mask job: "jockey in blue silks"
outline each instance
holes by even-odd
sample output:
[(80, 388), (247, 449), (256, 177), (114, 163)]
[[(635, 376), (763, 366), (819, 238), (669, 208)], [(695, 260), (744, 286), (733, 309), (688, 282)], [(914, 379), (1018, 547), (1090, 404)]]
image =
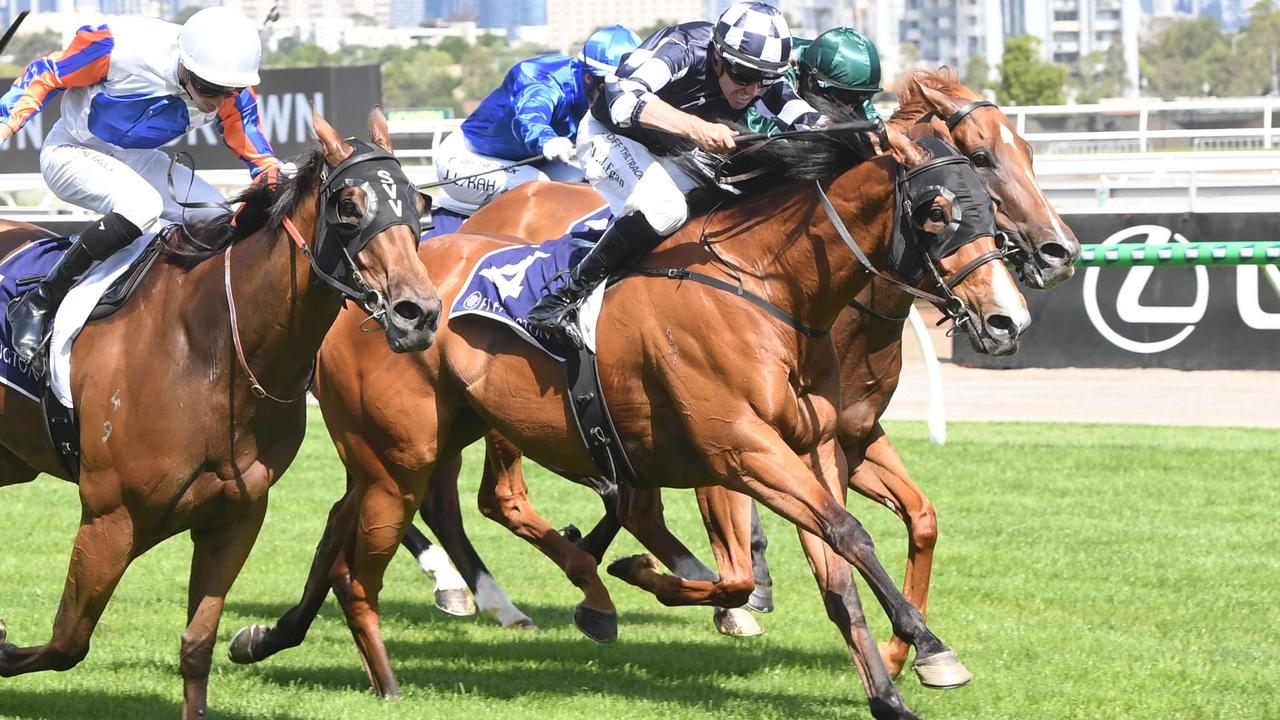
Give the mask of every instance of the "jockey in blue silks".
[[(444, 208), (467, 216), (501, 193), (525, 183), (538, 180), (583, 181), (583, 171), (576, 165), (575, 150), (578, 125), (609, 75), (639, 43), (639, 37), (624, 27), (616, 25), (593, 32), (576, 58), (560, 55), (544, 55), (519, 62), (509, 70), (501, 86), (488, 95), (457, 131), (442, 141), (434, 160), (439, 179), (443, 180), (496, 171), (443, 186), (447, 196), (439, 204)], [(497, 171), (513, 162), (541, 155), (547, 162), (538, 167), (528, 165)]]

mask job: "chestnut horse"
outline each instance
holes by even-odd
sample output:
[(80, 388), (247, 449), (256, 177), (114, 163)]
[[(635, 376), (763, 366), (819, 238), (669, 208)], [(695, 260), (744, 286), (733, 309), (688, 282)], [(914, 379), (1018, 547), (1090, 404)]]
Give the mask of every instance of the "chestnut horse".
[[(415, 251), (419, 215), (426, 205), (392, 156), (385, 119), (376, 107), (368, 123), (373, 146), (343, 140), (318, 114), (312, 117), (321, 147), (300, 158), (296, 177), (249, 187), (234, 225), (224, 216), (193, 230), (192, 240), (170, 239), (163, 257), (122, 310), (86, 326), (74, 346), (71, 385), (81, 429), (82, 449), (78, 478), (82, 516), (50, 642), (25, 648), (7, 642), (0, 626), (0, 676), (72, 668), (88, 654), (91, 635), (124, 571), (134, 559), (166, 538), (189, 530), (193, 542), (187, 627), (181, 638), (180, 670), (184, 683), (184, 718), (205, 717), (212, 652), (224, 600), (254, 542), (266, 512), (268, 490), (294, 458), (304, 434), (306, 389), (316, 353), (345, 300), (338, 287), (360, 299), (384, 324), (387, 353), (421, 351), (433, 342), (441, 302)], [(42, 471), (69, 480), (46, 437), (37, 403), (7, 387), (0, 387), (0, 485), (30, 482)], [(0, 257), (9, 255), (39, 230), (18, 225), (1, 234)]]
[[(866, 628), (849, 565), (859, 568), (899, 633), (916, 647), (916, 666), (938, 687), (967, 683), (969, 673), (899, 592), (876, 558), (869, 535), (843, 507), (844, 459), (834, 439), (840, 380), (836, 353), (824, 333), (872, 275), (853, 255), (864, 255), (870, 265), (886, 267), (898, 203), (898, 173), (925, 159), (914, 145), (894, 133), (894, 154), (849, 167), (848, 138), (764, 146), (774, 172), (828, 178), (817, 185), (766, 175), (773, 189), (747, 202), (728, 204), (677, 232), (650, 255), (645, 264), (724, 276), (724, 266), (739, 268), (745, 291), (767, 300), (774, 314), (705, 284), (631, 275), (609, 289), (598, 326), (600, 375), (620, 436), (642, 482), (658, 487), (700, 488), (712, 523), (708, 525), (721, 574), (717, 582), (660, 575), (644, 563), (631, 563), (620, 573), (667, 604), (740, 605), (751, 591), (748, 547), (752, 497), (796, 524), (836, 625), (852, 652), (877, 717), (911, 718)], [(360, 337), (357, 317), (344, 312), (320, 352), (316, 389), (330, 431), (355, 485), (332, 509), (301, 600), (272, 626), (244, 627), (232, 641), (233, 660), (253, 663), (300, 642), (331, 586), (337, 592), (376, 693), (399, 694), (378, 623), (378, 597), (385, 569), (438, 466), (491, 429), (545, 466), (581, 478), (597, 472), (585, 449), (572, 442), (562, 366), (514, 335), (468, 316), (452, 318), (430, 351), (392, 358)], [(936, 267), (965, 306), (966, 327), (975, 341), (997, 353), (1012, 352), (1030, 317), (1010, 275), (999, 261), (992, 227), (966, 236)], [(520, 239), (459, 233), (424, 243), (419, 253), (427, 267), (440, 268), (442, 297), (453, 300), (477, 258)], [(905, 230), (942, 256), (936, 235), (958, 217), (946, 192), (913, 196)], [(578, 612), (616, 617), (612, 605), (590, 607), (590, 593)], [(828, 187), (838, 226), (819, 203)], [(980, 190), (976, 177), (956, 194)]]
[[(913, 481), (879, 422), (897, 386), (901, 368), (902, 329), (913, 297), (883, 280), (873, 279), (836, 321), (831, 333), (841, 359), (842, 397), (837, 434), (849, 468), (851, 488), (898, 514), (908, 529), (908, 553), (902, 589), (906, 599), (925, 612), (937, 527), (935, 508)], [(1005, 114), (962, 85), (946, 68), (939, 72), (913, 71), (898, 83), (900, 105), (888, 125), (913, 135), (932, 134), (952, 142), (971, 159), (984, 186), (997, 203), (997, 225), (1016, 250), (1008, 255), (1026, 286), (1050, 288), (1071, 277), (1080, 246), (1035, 182), (1030, 147), (1017, 135)], [(539, 183), (518, 187), (481, 209), (462, 228), (472, 232), (500, 232), (538, 241), (560, 234), (572, 221), (604, 203), (588, 186)], [(520, 476), (490, 477), (489, 466), (513, 466), (510, 447), (491, 448), (479, 501), (483, 512), (534, 543), (563, 567), (573, 568), (576, 585), (584, 562), (532, 508)], [(482, 609), (495, 614), (504, 624), (531, 622), (503, 595), (492, 592), (497, 587), (463, 533), (458, 514), (443, 511), (457, 506), (457, 498), (448, 493), (457, 483), (433, 482), (423, 515), (470, 586), (487, 589), (476, 597)], [(756, 523), (753, 527), (753, 561), (756, 585), (751, 604), (771, 604), (771, 583), (763, 553), (766, 539)], [(579, 544), (599, 560), (619, 526), (611, 514)], [(897, 636), (882, 649), (887, 666), (896, 677), (906, 661), (908, 646)], [(738, 633), (755, 621), (718, 612), (716, 625), (724, 632)], [(458, 607), (462, 601), (438, 589), (437, 604)], [(419, 546), (427, 542), (415, 528), (409, 528)], [(679, 555), (682, 564), (696, 562), (692, 555)]]

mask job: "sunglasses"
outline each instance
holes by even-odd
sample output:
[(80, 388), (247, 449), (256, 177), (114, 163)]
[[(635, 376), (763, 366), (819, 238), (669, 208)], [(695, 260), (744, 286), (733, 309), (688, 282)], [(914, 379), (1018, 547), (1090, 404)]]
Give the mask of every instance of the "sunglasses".
[(743, 87), (758, 83), (763, 86), (771, 85), (781, 79), (779, 76), (766, 75), (757, 70), (743, 66), (736, 65), (722, 59), (726, 74), (733, 83)]
[(244, 88), (229, 87), (213, 84), (204, 80), (192, 73), (188, 72), (188, 76), (191, 88), (194, 92), (204, 97), (214, 98), (238, 95)]

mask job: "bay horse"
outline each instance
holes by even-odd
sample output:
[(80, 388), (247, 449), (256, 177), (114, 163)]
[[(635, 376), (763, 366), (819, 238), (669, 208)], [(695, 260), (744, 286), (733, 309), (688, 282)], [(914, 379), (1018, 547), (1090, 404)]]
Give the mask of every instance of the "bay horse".
[[(912, 297), (889, 283), (874, 277), (835, 321), (831, 335), (841, 359), (842, 395), (837, 434), (850, 471), (850, 487), (900, 516), (908, 531), (908, 551), (902, 588), (905, 597), (923, 613), (926, 609), (933, 554), (938, 535), (935, 507), (914, 482), (879, 421), (897, 387), (902, 365), (902, 332)], [(897, 83), (900, 105), (888, 124), (914, 136), (930, 134), (950, 141), (972, 160), (983, 185), (997, 203), (997, 226), (1016, 250), (1008, 255), (1022, 283), (1033, 288), (1051, 288), (1071, 277), (1081, 246), (1035, 182), (1031, 150), (1004, 113), (958, 82), (954, 74), (944, 67), (937, 72), (914, 70)], [(480, 209), (462, 228), (467, 231), (508, 233), (536, 242), (559, 234), (574, 221), (604, 203), (588, 186), (540, 182), (519, 187)], [(515, 467), (514, 450), (492, 439), (479, 501), (481, 511), (531, 541), (563, 567), (572, 568), (575, 585), (584, 585), (585, 561), (531, 507), (521, 475), (490, 476), (489, 466)], [(532, 623), (498, 588), (461, 528), (460, 515), (446, 511), (457, 507), (456, 484), (440, 482), (440, 470), (423, 507), (423, 516), (470, 586), (486, 588), (476, 597), (481, 609), (495, 614), (503, 624)], [(771, 580), (763, 552), (768, 541), (757, 523), (753, 522), (752, 552), (756, 587), (750, 605), (772, 607)], [(616, 517), (609, 515), (578, 544), (599, 561), (620, 525)], [(908, 645), (896, 636), (881, 648), (888, 669), (896, 677), (907, 660)], [(718, 611), (715, 625), (731, 635), (749, 631), (743, 618)], [(412, 526), (405, 537), (418, 548), (430, 543)], [(462, 605), (456, 596), (437, 590), (437, 604)], [(686, 569), (697, 559), (673, 549)], [(593, 481), (595, 489), (616, 492)], [(634, 522), (654, 522), (652, 515)]]
[[(297, 176), (251, 186), (238, 198), (243, 203), (233, 223), (225, 215), (193, 229), (190, 240), (170, 234), (162, 257), (121, 310), (84, 328), (73, 349), (71, 387), (80, 424), (81, 452), (78, 477), (63, 469), (45, 435), (38, 404), (6, 386), (0, 387), (0, 485), (29, 482), (42, 472), (79, 483), (82, 518), (50, 641), (42, 645), (16, 647), (0, 625), (0, 676), (70, 669), (88, 654), (91, 635), (123, 573), (134, 559), (166, 538), (188, 530), (193, 541), (187, 627), (181, 638), (180, 670), (184, 685), (183, 717), (205, 718), (212, 651), (225, 597), (249, 553), (266, 514), (268, 490), (293, 461), (305, 428), (305, 395), (316, 352), (348, 295), (370, 310), (383, 326), (381, 346), (390, 352), (419, 352), (433, 341), (441, 307), (438, 293), (414, 252), (420, 215), (427, 206), (394, 158), (384, 115), (375, 107), (368, 120), (371, 144), (343, 140), (316, 112), (312, 114), (319, 147), (299, 158)], [(9, 256), (37, 231), (13, 224), (1, 236), (0, 256)]]
[[(895, 631), (916, 647), (917, 663), (941, 687), (967, 683), (968, 671), (902, 596), (876, 558), (869, 535), (843, 507), (844, 459), (834, 439), (840, 380), (836, 352), (824, 333), (872, 275), (852, 256), (863, 255), (868, 266), (886, 266), (896, 215), (899, 171), (922, 163), (926, 157), (900, 134), (890, 133), (895, 153), (851, 166), (845, 138), (817, 148), (778, 144), (773, 168), (822, 183), (771, 181), (772, 190), (696, 219), (661, 245), (645, 262), (663, 268), (725, 274), (719, 260), (741, 269), (740, 282), (777, 312), (771, 315), (715, 287), (632, 274), (609, 289), (598, 327), (602, 383), (628, 455), (643, 482), (654, 487), (701, 488), (720, 577), (714, 582), (666, 576), (635, 562), (619, 574), (670, 604), (741, 605), (750, 591), (749, 532), (752, 497), (797, 525), (829, 611), (853, 654), (876, 717), (911, 718), (867, 630), (848, 564), (857, 567), (890, 617)], [(428, 353), (393, 357), (359, 337), (357, 317), (344, 312), (320, 351), (316, 388), (328, 429), (354, 481), (351, 490), (333, 507), (300, 602), (271, 626), (246, 626), (231, 642), (233, 660), (252, 663), (299, 644), (331, 586), (338, 596), (376, 693), (392, 697), (399, 693), (379, 628), (378, 598), (385, 569), (440, 464), (491, 430), (545, 466), (567, 476), (588, 477), (597, 472), (585, 449), (571, 442), (562, 367), (512, 334), (470, 317), (451, 318)], [(966, 304), (970, 336), (993, 352), (1011, 352), (1030, 317), (1010, 275), (998, 258), (993, 225), (938, 261), (938, 271)], [(478, 257), (519, 239), (461, 233), (425, 242), (418, 253), (426, 266), (439, 270), (442, 297), (451, 302)], [(936, 234), (960, 217), (944, 192), (914, 198), (914, 225)], [(829, 190), (837, 223), (822, 211), (823, 188)], [(578, 611), (613, 614), (607, 607), (579, 606)], [(747, 561), (747, 575), (729, 574)]]

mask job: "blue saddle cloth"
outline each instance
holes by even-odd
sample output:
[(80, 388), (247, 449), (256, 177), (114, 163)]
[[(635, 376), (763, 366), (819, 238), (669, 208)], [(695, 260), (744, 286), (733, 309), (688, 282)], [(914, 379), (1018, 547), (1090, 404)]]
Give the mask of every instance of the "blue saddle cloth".
[(527, 313), (542, 296), (563, 286), (567, 280), (567, 270), (577, 264), (601, 236), (613, 217), (606, 205), (575, 222), (566, 235), (535, 246), (524, 245), (500, 248), (485, 255), (476, 264), (450, 310), (450, 316), (475, 315), (498, 321), (510, 327), (521, 337), (560, 362), (571, 352), (551, 334), (529, 324), (526, 319)]
[(42, 391), (42, 384), (31, 371), (30, 364), (18, 359), (12, 348), (11, 333), (5, 311), (12, 299), (30, 289), (35, 283), (29, 283), (19, 286), (18, 280), (36, 277), (42, 278), (56, 263), (71, 245), (66, 238), (50, 238), (36, 241), (18, 250), (0, 264), (0, 382), (37, 402)]
[(418, 241), (422, 242), (440, 235), (457, 233), (463, 223), (467, 220), (468, 216), (447, 209), (435, 207), (431, 211), (431, 218), (433, 227), (423, 232)]

